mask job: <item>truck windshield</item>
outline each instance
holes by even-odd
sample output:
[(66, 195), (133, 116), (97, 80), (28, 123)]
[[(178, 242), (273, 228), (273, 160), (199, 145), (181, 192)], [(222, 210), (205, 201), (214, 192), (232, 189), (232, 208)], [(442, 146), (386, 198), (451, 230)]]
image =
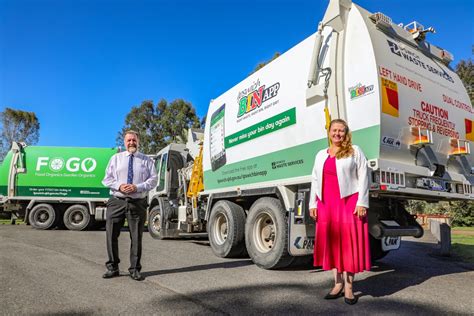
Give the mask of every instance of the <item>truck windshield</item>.
[(167, 160), (168, 154), (164, 152), (163, 156), (158, 156), (156, 159), (155, 165), (158, 175), (158, 185), (156, 190), (159, 191), (163, 191), (165, 188), (166, 171), (167, 167)]

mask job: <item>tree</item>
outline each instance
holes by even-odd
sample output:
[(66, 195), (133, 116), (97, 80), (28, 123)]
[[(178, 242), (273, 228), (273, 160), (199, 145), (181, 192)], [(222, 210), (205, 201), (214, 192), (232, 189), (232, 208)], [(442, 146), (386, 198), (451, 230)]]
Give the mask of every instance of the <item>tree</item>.
[[(474, 206), (472, 202), (461, 201), (451, 203), (450, 213), (453, 218), (453, 225), (464, 226), (474, 226)], [(474, 102), (474, 67), (473, 63), (471, 59), (468, 60), (462, 60), (457, 64), (456, 68), (456, 72), (462, 81), (468, 93), (472, 105)]]
[(207, 116), (207, 114), (205, 114), (202, 118), (200, 122), (201, 128), (204, 129), (206, 124)]
[(1, 126), (0, 137), (0, 161), (2, 161), (12, 145), (13, 141), (24, 142), (29, 145), (33, 145), (38, 142), (40, 125), (39, 121), (34, 112), (30, 112), (9, 108), (5, 108), (4, 112), (0, 112), (0, 122)]
[(453, 218), (453, 226), (474, 226), (474, 204), (470, 201), (462, 201), (458, 202), (453, 202), (450, 214)]
[(168, 144), (172, 142), (186, 142), (187, 138), (187, 130), (191, 127), (196, 128), (200, 127), (199, 119), (196, 115), (192, 104), (181, 99), (174, 100), (169, 104), (164, 98), (155, 105), (149, 100), (143, 101), (141, 105), (133, 107), (126, 117), (124, 126), (117, 136), (117, 145), (123, 146), (123, 138), (125, 131), (132, 129), (136, 131), (140, 134), (140, 150), (145, 153), (150, 154), (156, 153)]
[(462, 81), (467, 91), (470, 98), (471, 104), (473, 104), (474, 102), (474, 67), (473, 63), (471, 59), (467, 60), (462, 60), (457, 64), (456, 68), (456, 72)]
[(265, 61), (258, 64), (255, 68), (249, 75), (253, 74), (254, 73), (262, 68), (277, 58), (282, 54), (278, 52), (276, 52), (270, 60)]
[(170, 104), (163, 108), (160, 118), (161, 124), (165, 133), (164, 138), (167, 143), (176, 142), (180, 142), (185, 143), (187, 140), (187, 130), (190, 128), (200, 128), (201, 125), (199, 120), (191, 103), (185, 101), (181, 99), (178, 99), (171, 102)]
[(140, 135), (140, 150), (145, 153), (154, 153), (164, 146), (160, 132), (160, 130), (157, 125), (158, 117), (157, 112), (152, 102), (154, 101), (146, 100), (142, 102), (140, 106), (134, 106), (125, 118), (125, 125), (119, 133), (116, 140), (118, 146), (123, 146), (124, 133), (128, 130), (132, 130), (137, 131)]

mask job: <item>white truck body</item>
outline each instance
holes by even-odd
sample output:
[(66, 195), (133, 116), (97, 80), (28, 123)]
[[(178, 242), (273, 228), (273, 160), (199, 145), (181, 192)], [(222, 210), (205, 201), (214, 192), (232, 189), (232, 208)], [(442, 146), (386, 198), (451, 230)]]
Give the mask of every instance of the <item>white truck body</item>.
[(474, 141), (474, 113), (464, 86), (454, 71), (448, 66), (451, 57), (448, 52), (425, 41), (427, 30), (417, 26), (404, 28), (394, 24), (383, 14), (373, 14), (346, 0), (332, 0), (316, 33), (210, 102), (204, 134), (202, 161), (204, 189), (192, 204), (184, 194), (189, 183), (196, 183), (196, 178), (181, 176), (179, 183), (172, 179), (188, 173), (179, 170), (190, 170), (189, 151), (172, 144), (158, 153), (161, 184), (151, 197), (150, 232), (156, 238), (176, 237), (183, 232), (207, 231), (212, 249), (220, 257), (242, 256), (247, 253), (258, 266), (265, 268), (276, 268), (291, 265), (295, 257), (306, 258), (313, 252), (315, 225), (308, 213), (310, 183), (315, 154), (328, 146), (326, 127), (329, 117), (346, 119), (351, 129), (354, 143), (362, 148), (367, 157), (371, 175), (370, 206), (368, 214), (372, 255), (375, 259), (400, 246), (400, 236), (422, 237), (423, 230), (414, 217), (406, 212), (403, 202), (408, 198), (434, 201), (447, 200), (474, 200), (473, 155), (470, 150), (470, 142)]
[[(404, 41), (379, 30), (369, 18), (371, 14), (354, 4), (348, 15), (341, 67), (329, 87), (329, 105), (332, 118), (343, 118), (348, 122), (353, 134), (353, 143), (361, 147), (375, 170), (394, 171), (409, 176), (432, 177), (432, 170), (424, 166), (416, 165), (411, 127), (420, 126), (431, 131), (433, 144), (428, 146), (433, 153), (432, 162), (446, 167), (444, 179), (465, 184), (473, 184), (470, 167), (462, 168), (462, 163), (473, 166), (473, 153), (459, 157), (449, 155), (452, 150), (450, 144), (451, 138), (474, 141), (474, 132), (470, 122), (474, 121), (474, 113), (464, 86), (456, 74), (440, 61), (410, 45), (418, 45), (414, 40)], [(327, 147), (324, 111), (325, 99), (307, 105), (307, 81), (316, 35), (312, 35), (211, 102), (209, 109), (204, 144), (205, 194), (224, 191), (228, 188), (238, 187), (242, 189), (272, 185), (284, 185), (309, 181), (315, 154), (319, 150)], [(472, 191), (460, 193), (435, 191), (418, 188), (406, 180), (404, 184), (394, 184), (387, 190), (423, 196), (438, 196), (448, 198), (474, 198)], [(323, 32), (323, 47), (320, 56), (323, 67), (331, 67), (331, 54), (335, 54), (336, 36), (331, 27), (327, 25)], [(225, 113), (220, 122), (209, 123), (214, 113), (225, 107)], [(213, 169), (212, 156), (225, 155), (225, 163)], [(247, 112), (239, 114), (241, 99)], [(391, 26), (399, 32), (409, 33), (396, 25)]]

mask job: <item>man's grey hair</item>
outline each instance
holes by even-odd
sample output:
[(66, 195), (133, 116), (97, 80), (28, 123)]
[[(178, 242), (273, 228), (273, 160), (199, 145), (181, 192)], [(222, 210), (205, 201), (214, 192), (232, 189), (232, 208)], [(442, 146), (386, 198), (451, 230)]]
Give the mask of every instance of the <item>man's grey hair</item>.
[(133, 130), (128, 130), (124, 133), (124, 137), (128, 134), (132, 134), (136, 136), (137, 138), (138, 139), (139, 139), (139, 135), (138, 132), (137, 132)]

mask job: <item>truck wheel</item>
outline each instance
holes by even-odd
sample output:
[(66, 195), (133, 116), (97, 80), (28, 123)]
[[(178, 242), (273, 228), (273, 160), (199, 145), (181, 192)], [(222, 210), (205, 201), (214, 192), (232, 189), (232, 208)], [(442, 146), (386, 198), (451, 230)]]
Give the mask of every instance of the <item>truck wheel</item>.
[(382, 243), (380, 239), (377, 239), (369, 235), (370, 246), (371, 258), (372, 261), (380, 260), (381, 259), (387, 255), (389, 251), (386, 251), (382, 250)]
[(245, 238), (247, 250), (253, 262), (258, 266), (265, 269), (271, 269), (282, 268), (290, 265), (293, 259), (288, 252), (288, 231), (287, 220), (285, 215), (285, 211), (278, 199), (267, 197), (259, 198), (251, 207), (247, 219), (245, 230)]
[(161, 209), (159, 205), (153, 207), (149, 213), (148, 222), (148, 230), (151, 236), (155, 239), (164, 239), (161, 235), (161, 218), (162, 214), (161, 213)]
[(33, 207), (30, 212), (28, 218), (30, 223), (33, 228), (45, 230), (55, 227), (56, 221), (57, 216), (53, 206), (49, 204), (44, 203), (42, 204), (38, 204)]
[(69, 207), (64, 213), (63, 220), (65, 225), (67, 229), (75, 231), (80, 231), (84, 230), (89, 227), (92, 223), (91, 217), (88, 208), (83, 205), (77, 204)]
[(208, 224), (208, 231), (210, 244), (214, 254), (222, 258), (241, 257), (246, 255), (244, 236), (245, 218), (245, 213), (242, 207), (230, 201), (219, 201), (213, 206)]

